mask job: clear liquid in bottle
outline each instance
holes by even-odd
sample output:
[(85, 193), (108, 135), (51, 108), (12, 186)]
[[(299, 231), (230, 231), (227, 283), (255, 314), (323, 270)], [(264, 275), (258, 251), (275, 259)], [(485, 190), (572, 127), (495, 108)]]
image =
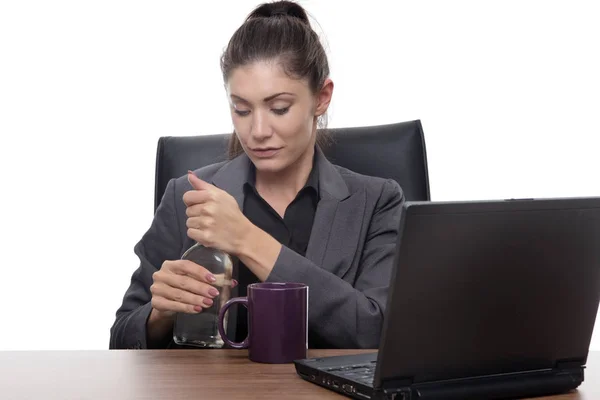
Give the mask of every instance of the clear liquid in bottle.
[[(220, 294), (213, 299), (213, 305), (196, 314), (176, 313), (173, 334), (173, 339), (176, 344), (208, 348), (222, 348), (224, 343), (218, 331), (218, 319), (221, 308), (231, 297), (232, 275), (233, 266), (230, 256), (222, 251), (204, 246), (197, 243), (185, 252), (181, 259), (190, 260), (205, 268), (215, 276), (216, 280), (212, 285), (216, 287)], [(224, 320), (224, 327), (227, 331), (227, 314)]]

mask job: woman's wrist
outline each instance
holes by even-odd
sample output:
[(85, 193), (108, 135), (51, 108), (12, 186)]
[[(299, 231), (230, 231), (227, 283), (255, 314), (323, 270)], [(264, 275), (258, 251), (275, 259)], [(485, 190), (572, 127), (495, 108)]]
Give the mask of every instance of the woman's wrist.
[(282, 247), (280, 243), (266, 232), (254, 225), (248, 220), (249, 225), (245, 227), (243, 238), (239, 244), (238, 249), (237, 256), (261, 281), (265, 281), (271, 272), (276, 262)]

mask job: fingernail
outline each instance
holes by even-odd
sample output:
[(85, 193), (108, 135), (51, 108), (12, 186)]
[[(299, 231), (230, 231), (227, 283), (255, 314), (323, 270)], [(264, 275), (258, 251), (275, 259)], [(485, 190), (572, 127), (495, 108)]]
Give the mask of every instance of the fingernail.
[(189, 174), (193, 174), (193, 171), (189, 170), (186, 172)]
[(208, 306), (212, 306), (213, 304), (213, 300), (211, 299), (205, 298), (203, 301), (204, 304)]
[(202, 306), (198, 305), (194, 306), (194, 311), (199, 312), (203, 311), (202, 310)]
[(232, 279), (232, 288), (237, 286), (238, 285), (238, 281), (234, 279)]
[(213, 288), (212, 287), (209, 291), (209, 295), (210, 295), (214, 297), (219, 295), (219, 293), (217, 289)]
[(211, 282), (216, 282), (216, 278), (215, 276), (211, 274), (207, 274), (206, 277), (207, 280)]

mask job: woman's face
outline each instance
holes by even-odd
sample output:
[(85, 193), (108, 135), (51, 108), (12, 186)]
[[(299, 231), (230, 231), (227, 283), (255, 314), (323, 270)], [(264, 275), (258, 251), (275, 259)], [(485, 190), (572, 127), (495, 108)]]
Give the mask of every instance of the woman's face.
[(276, 62), (256, 62), (233, 70), (226, 85), (234, 128), (244, 150), (252, 161), (258, 171), (271, 173), (280, 171), (304, 161), (309, 154), (312, 158), (316, 129), (316, 117), (323, 114), (329, 105), (333, 85), (329, 79), (319, 94), (312, 93), (306, 80), (290, 78)]

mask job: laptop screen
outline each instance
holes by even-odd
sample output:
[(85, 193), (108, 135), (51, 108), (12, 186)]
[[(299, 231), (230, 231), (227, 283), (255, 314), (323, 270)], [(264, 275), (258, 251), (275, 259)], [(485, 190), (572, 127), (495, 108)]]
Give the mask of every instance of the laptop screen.
[(376, 387), (386, 380), (410, 379), (414, 384), (418, 382), (551, 368), (560, 360), (585, 362), (595, 321), (600, 293), (600, 198), (588, 199), (561, 199), (450, 203), (406, 203), (402, 220), (394, 274), (391, 283), (375, 381)]

